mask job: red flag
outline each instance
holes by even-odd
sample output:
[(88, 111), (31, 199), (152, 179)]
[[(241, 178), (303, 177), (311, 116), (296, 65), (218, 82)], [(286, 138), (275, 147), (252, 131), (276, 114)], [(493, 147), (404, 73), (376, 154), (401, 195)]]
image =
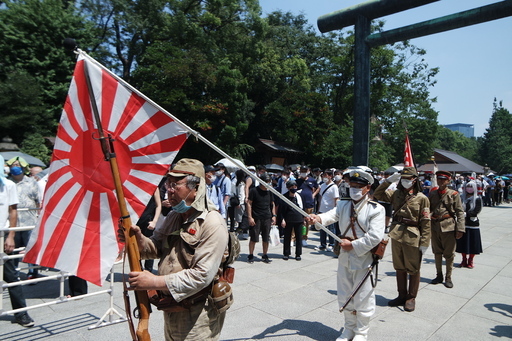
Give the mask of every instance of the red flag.
[(84, 63), (86, 63), (105, 136), (111, 134), (127, 205), (133, 220), (141, 214), (159, 182), (188, 136), (187, 129), (167, 114), (161, 111), (125, 86), (82, 54), (78, 60), (60, 121), (41, 213), (38, 223), (31, 236), (24, 261), (69, 272), (100, 286), (113, 265), (119, 250), (116, 236), (117, 222), (120, 216), (110, 165), (104, 158), (97, 131), (84, 72)]
[(412, 150), (411, 148), (408, 134), (406, 133), (405, 141), (404, 158), (404, 167), (415, 167), (415, 165), (413, 159)]

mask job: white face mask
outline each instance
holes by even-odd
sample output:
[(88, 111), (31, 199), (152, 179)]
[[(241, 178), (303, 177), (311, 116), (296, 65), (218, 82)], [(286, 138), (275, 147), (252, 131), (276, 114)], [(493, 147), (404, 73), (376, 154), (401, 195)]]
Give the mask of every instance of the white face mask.
[(402, 186), (406, 189), (408, 189), (412, 187), (414, 180), (402, 179), (401, 178), (400, 182)]
[(300, 177), (301, 177), (305, 178), (307, 175), (307, 173), (300, 173)]
[(209, 178), (210, 179), (211, 183), (215, 182), (215, 181), (217, 178), (217, 176), (215, 175), (210, 175)]
[(322, 181), (325, 183), (328, 183), (329, 182), (329, 178), (325, 177), (323, 179), (322, 177)]
[(216, 171), (215, 175), (218, 177), (222, 176), (223, 175), (223, 171), (221, 170), (217, 171)]
[(352, 200), (357, 201), (361, 200), (364, 196), (362, 192), (363, 190), (364, 189), (360, 188), (351, 187), (349, 190), (349, 194)]
[(341, 175), (337, 175), (334, 177), (334, 181), (338, 182), (339, 181), (343, 178), (342, 177)]
[(289, 178), (285, 175), (281, 175), (283, 176), (281, 177), (283, 181), (285, 181)]

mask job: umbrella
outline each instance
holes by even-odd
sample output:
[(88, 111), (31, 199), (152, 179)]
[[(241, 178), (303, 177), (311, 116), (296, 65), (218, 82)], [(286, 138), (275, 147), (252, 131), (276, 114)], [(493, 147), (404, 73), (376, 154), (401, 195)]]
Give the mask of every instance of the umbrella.
[(506, 176), (501, 176), (502, 180), (510, 180), (510, 178)]
[(234, 163), (230, 160), (226, 158), (223, 158), (215, 163), (215, 165), (222, 163), (230, 173), (235, 171), (241, 168), (242, 167), (244, 167), (244, 163), (242, 161), (235, 159), (234, 159), (236, 163)]
[(280, 171), (284, 170), (284, 167), (276, 164), (269, 164), (265, 165), (265, 166), (267, 170), (268, 171), (272, 171), (270, 170), (276, 171)]
[(3, 156), (5, 161), (7, 161), (13, 158), (17, 157), (21, 157), (31, 166), (37, 166), (46, 167), (46, 164), (39, 159), (37, 158), (22, 152), (16, 151), (11, 151), (7, 152), (0, 152), (0, 156), (1, 154)]

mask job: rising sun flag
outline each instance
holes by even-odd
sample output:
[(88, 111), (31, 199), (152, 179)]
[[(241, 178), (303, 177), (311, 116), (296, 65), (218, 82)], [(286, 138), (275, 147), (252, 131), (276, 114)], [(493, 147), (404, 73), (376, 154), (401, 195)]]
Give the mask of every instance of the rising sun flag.
[[(85, 54), (80, 54), (78, 60), (60, 121), (41, 213), (37, 224), (31, 235), (24, 260), (26, 262), (63, 270), (98, 285), (102, 284), (113, 265), (120, 248), (117, 241), (116, 234), (120, 213), (110, 163), (106, 162), (99, 138), (99, 133), (91, 102), (96, 104), (104, 135), (108, 137), (115, 152), (127, 207), (131, 217), (140, 216), (162, 177), (189, 135), (188, 128), (136, 93), (128, 86)], [(93, 97), (87, 85), (86, 71), (89, 76)]]

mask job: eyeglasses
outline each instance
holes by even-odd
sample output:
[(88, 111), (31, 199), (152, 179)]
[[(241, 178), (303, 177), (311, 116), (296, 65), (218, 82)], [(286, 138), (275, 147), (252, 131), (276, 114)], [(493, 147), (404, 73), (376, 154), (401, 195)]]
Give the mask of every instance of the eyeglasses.
[(186, 180), (185, 182), (183, 182), (179, 183), (175, 182), (166, 181), (164, 186), (167, 191), (174, 190), (179, 186), (182, 186), (187, 184)]

